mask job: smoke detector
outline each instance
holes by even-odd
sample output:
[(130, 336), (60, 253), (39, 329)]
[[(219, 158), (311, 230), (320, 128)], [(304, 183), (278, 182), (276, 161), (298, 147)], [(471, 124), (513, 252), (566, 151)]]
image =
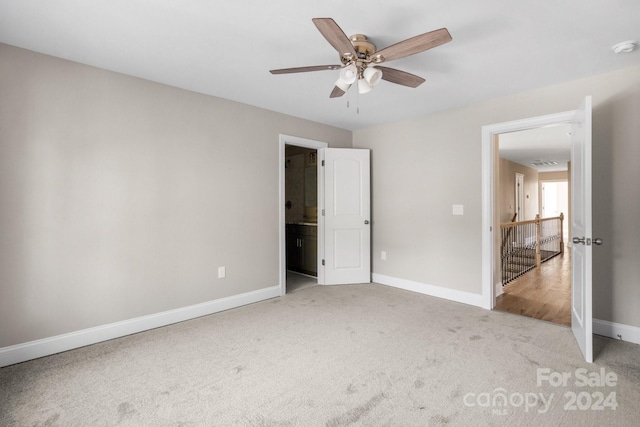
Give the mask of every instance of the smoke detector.
[(628, 40), (630, 41), (627, 41), (615, 44), (611, 49), (617, 54), (623, 53), (627, 53), (631, 52), (636, 49), (639, 43), (638, 41)]

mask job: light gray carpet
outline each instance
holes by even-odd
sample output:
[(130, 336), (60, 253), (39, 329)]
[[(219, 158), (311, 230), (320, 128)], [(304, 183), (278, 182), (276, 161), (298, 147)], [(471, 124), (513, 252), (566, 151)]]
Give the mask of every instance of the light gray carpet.
[[(314, 426), (537, 425), (636, 425), (640, 417), (640, 346), (596, 336), (596, 363), (585, 364), (568, 328), (506, 313), (493, 312), (375, 284), (340, 286), (311, 286), (280, 298), (0, 369), (0, 425), (5, 426), (139, 426), (143, 425), (244, 426)], [(597, 376), (601, 369), (618, 377), (615, 385), (577, 387), (575, 373), (580, 367)], [(537, 368), (549, 368), (549, 372), (572, 375), (566, 386), (537, 385)], [(605, 398), (614, 392), (617, 408), (592, 409), (601, 392)], [(570, 402), (565, 394), (585, 392), (575, 410), (564, 409)], [(548, 406), (538, 397), (542, 393), (546, 400), (554, 393)]]

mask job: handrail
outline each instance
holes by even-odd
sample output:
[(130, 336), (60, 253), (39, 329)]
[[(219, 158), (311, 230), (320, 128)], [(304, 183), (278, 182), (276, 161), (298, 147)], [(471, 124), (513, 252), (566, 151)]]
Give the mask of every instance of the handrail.
[(540, 218), (539, 215), (536, 215), (536, 218), (532, 220), (520, 221), (505, 223), (501, 223), (500, 226), (502, 228), (514, 227), (519, 225), (534, 224), (552, 220), (557, 220), (564, 221), (564, 214), (562, 213), (556, 217)]
[(500, 224), (501, 228), (505, 228), (507, 227), (528, 224), (532, 224), (534, 223), (547, 221), (557, 219), (564, 220), (564, 216), (561, 212), (560, 216), (556, 217), (540, 218), (539, 215), (536, 215), (536, 218), (532, 220), (520, 221)]
[[(523, 221), (519, 221), (508, 223), (504, 223), (500, 224), (501, 228), (503, 228), (521, 225), (529, 224), (533, 224), (539, 221), (540, 221), (537, 217), (536, 215), (536, 219)], [(550, 218), (545, 218), (545, 220), (548, 219), (552, 219)]]

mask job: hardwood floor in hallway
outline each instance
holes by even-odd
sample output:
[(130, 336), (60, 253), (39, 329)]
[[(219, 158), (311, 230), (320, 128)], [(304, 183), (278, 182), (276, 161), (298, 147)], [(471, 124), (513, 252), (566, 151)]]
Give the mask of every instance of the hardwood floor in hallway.
[(559, 255), (542, 264), (540, 268), (535, 268), (507, 285), (503, 289), (503, 294), (496, 298), (495, 309), (564, 325), (571, 326), (571, 249), (566, 247), (564, 255)]

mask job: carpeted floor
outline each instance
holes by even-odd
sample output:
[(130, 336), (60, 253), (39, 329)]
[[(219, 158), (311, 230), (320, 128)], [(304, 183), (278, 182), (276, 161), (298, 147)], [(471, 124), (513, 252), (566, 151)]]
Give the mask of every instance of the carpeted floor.
[(441, 426), (637, 425), (640, 414), (640, 346), (595, 336), (596, 363), (585, 364), (569, 328), (510, 314), (485, 310), (375, 284), (338, 286), (311, 286), (275, 299), (0, 369), (0, 426), (147, 426), (154, 425), (223, 426)]

